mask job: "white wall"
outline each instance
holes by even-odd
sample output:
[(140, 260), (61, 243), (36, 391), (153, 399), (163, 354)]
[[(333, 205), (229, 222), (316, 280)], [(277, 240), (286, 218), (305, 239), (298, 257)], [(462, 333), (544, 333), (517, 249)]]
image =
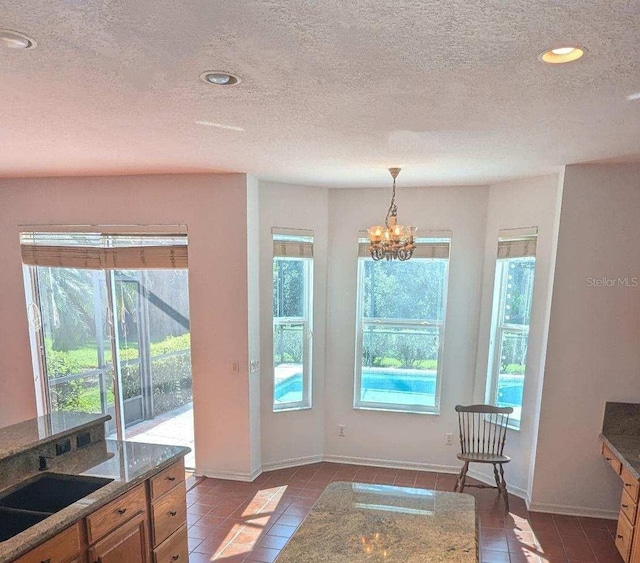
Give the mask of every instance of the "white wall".
[(261, 471), (262, 466), (261, 451), (261, 427), (260, 404), (261, 400), (260, 369), (260, 344), (261, 330), (260, 313), (260, 216), (259, 182), (255, 177), (247, 176), (247, 288), (248, 298), (248, 327), (249, 394), (248, 401), (250, 433), (251, 469), (251, 478), (257, 477)]
[(566, 167), (555, 275), (532, 498), (532, 509), (616, 517), (621, 483), (600, 455), (597, 436), (601, 428), (605, 401), (640, 402), (640, 287), (590, 287), (589, 278), (610, 279), (640, 277), (640, 254), (637, 249), (640, 238), (640, 165), (577, 165)]
[[(443, 359), (443, 373), (440, 415), (412, 414), (353, 409), (357, 252), (358, 232), (383, 220), (389, 203), (390, 190), (368, 189), (347, 190), (331, 189), (329, 195), (329, 260), (325, 402), (325, 454), (330, 459), (412, 467), (458, 469), (457, 446), (445, 446), (445, 433), (450, 432), (457, 436), (457, 421), (454, 410), (455, 403), (470, 403), (473, 394), (487, 211), (489, 192), (488, 187), (437, 188), (400, 188), (398, 192), (399, 222), (425, 229), (447, 229), (452, 231), (449, 286)], [(346, 437), (338, 437), (338, 424), (346, 424)]]
[[(328, 189), (260, 182), (261, 314), (261, 397), (262, 453), (263, 467), (270, 468), (320, 460), (323, 453), (325, 373), (325, 322), (327, 275)], [(273, 400), (273, 336), (272, 332), (273, 304), (272, 227), (282, 227), (312, 229), (314, 233), (314, 279), (312, 393), (313, 408), (309, 409), (274, 413), (272, 408)]]
[[(19, 224), (187, 224), (189, 236), (189, 278), (196, 444), (196, 461), (199, 472), (248, 478), (252, 471), (248, 377), (247, 214), (247, 178), (243, 175), (152, 175), (146, 176), (90, 177), (0, 180), (0, 346), (0, 425), (7, 425), (36, 415), (34, 387), (18, 237)], [(232, 363), (240, 361), (240, 373), (232, 373)]]
[[(531, 453), (535, 448), (538, 425), (538, 407), (541, 395), (546, 344), (545, 337), (551, 298), (551, 279), (553, 274), (556, 221), (560, 178), (556, 174), (494, 185), (490, 187), (487, 219), (481, 317), (478, 344), (474, 401), (484, 403), (488, 368), (492, 310), (498, 235), (499, 229), (538, 226), (537, 250), (533, 297), (521, 426), (519, 431), (508, 430), (505, 451), (513, 460), (505, 467), (506, 479), (510, 489), (525, 497), (529, 497), (530, 485), (530, 470), (533, 463)], [(471, 466), (472, 474), (483, 474), (487, 482), (493, 482), (493, 473), (476, 464)]]

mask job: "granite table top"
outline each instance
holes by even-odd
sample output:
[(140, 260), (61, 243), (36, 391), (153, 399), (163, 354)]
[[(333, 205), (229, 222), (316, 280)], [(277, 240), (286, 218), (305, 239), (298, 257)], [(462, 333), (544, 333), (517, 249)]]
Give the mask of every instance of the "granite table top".
[(329, 485), (316, 502), (307, 517), (277, 558), (277, 563), (352, 563), (367, 562), (438, 563), (442, 562), (473, 563), (478, 562), (476, 510), (475, 500), (471, 495), (412, 488), (347, 482), (337, 482)]
[(640, 404), (634, 403), (606, 402), (605, 407), (605, 413), (600, 438), (620, 460), (634, 478), (640, 479)]
[(92, 426), (101, 421), (104, 422), (110, 419), (110, 415), (99, 414), (73, 413), (57, 412), (35, 418), (0, 429), (0, 460), (32, 449), (40, 444), (56, 438), (61, 438), (74, 433), (86, 427)]
[[(11, 561), (115, 498), (186, 455), (190, 450), (185, 447), (105, 440), (77, 451), (67, 459), (61, 457), (60, 461), (52, 460), (49, 471), (57, 473), (98, 476), (113, 479), (110, 483), (8, 540), (0, 543), (0, 563)], [(17, 483), (0, 482), (0, 495), (10, 491)], [(30, 477), (25, 474), (24, 479)]]

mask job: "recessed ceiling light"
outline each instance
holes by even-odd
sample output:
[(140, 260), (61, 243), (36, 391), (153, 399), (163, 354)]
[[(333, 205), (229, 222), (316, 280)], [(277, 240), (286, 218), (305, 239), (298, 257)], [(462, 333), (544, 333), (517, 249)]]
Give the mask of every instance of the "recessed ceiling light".
[(6, 29), (0, 29), (0, 45), (12, 49), (30, 49), (35, 48), (36, 44), (35, 40), (22, 33)]
[(199, 76), (203, 81), (209, 84), (221, 86), (230, 86), (235, 85), (241, 82), (241, 78), (225, 71), (205, 71)]
[(636, 92), (636, 93), (628, 95), (627, 98), (628, 101), (631, 101), (640, 100), (640, 92)]
[(548, 50), (542, 53), (539, 57), (540, 60), (546, 63), (553, 64), (560, 64), (575, 61), (581, 58), (587, 50), (582, 47), (574, 46), (568, 47), (560, 47)]

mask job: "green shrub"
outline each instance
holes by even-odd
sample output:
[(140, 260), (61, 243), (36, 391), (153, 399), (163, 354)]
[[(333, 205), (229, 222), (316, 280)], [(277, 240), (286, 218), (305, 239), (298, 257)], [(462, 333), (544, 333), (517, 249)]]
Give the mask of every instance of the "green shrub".
[(153, 395), (153, 404), (154, 416), (175, 409), (192, 401), (191, 354), (185, 351), (185, 353), (161, 359), (152, 359), (151, 372)]

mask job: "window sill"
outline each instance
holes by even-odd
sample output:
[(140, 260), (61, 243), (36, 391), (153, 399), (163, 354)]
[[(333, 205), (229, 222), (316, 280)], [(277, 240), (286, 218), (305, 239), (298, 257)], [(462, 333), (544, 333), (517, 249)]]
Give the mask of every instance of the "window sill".
[(274, 413), (288, 412), (297, 411), (311, 410), (313, 406), (310, 405), (306, 406), (294, 406), (277, 408), (273, 408), (272, 411)]
[(439, 416), (441, 411), (437, 410), (421, 410), (405, 408), (396, 408), (389, 406), (382, 406), (366, 405), (358, 404), (353, 406), (354, 410), (363, 410), (372, 411), (389, 412), (409, 414), (426, 415)]

